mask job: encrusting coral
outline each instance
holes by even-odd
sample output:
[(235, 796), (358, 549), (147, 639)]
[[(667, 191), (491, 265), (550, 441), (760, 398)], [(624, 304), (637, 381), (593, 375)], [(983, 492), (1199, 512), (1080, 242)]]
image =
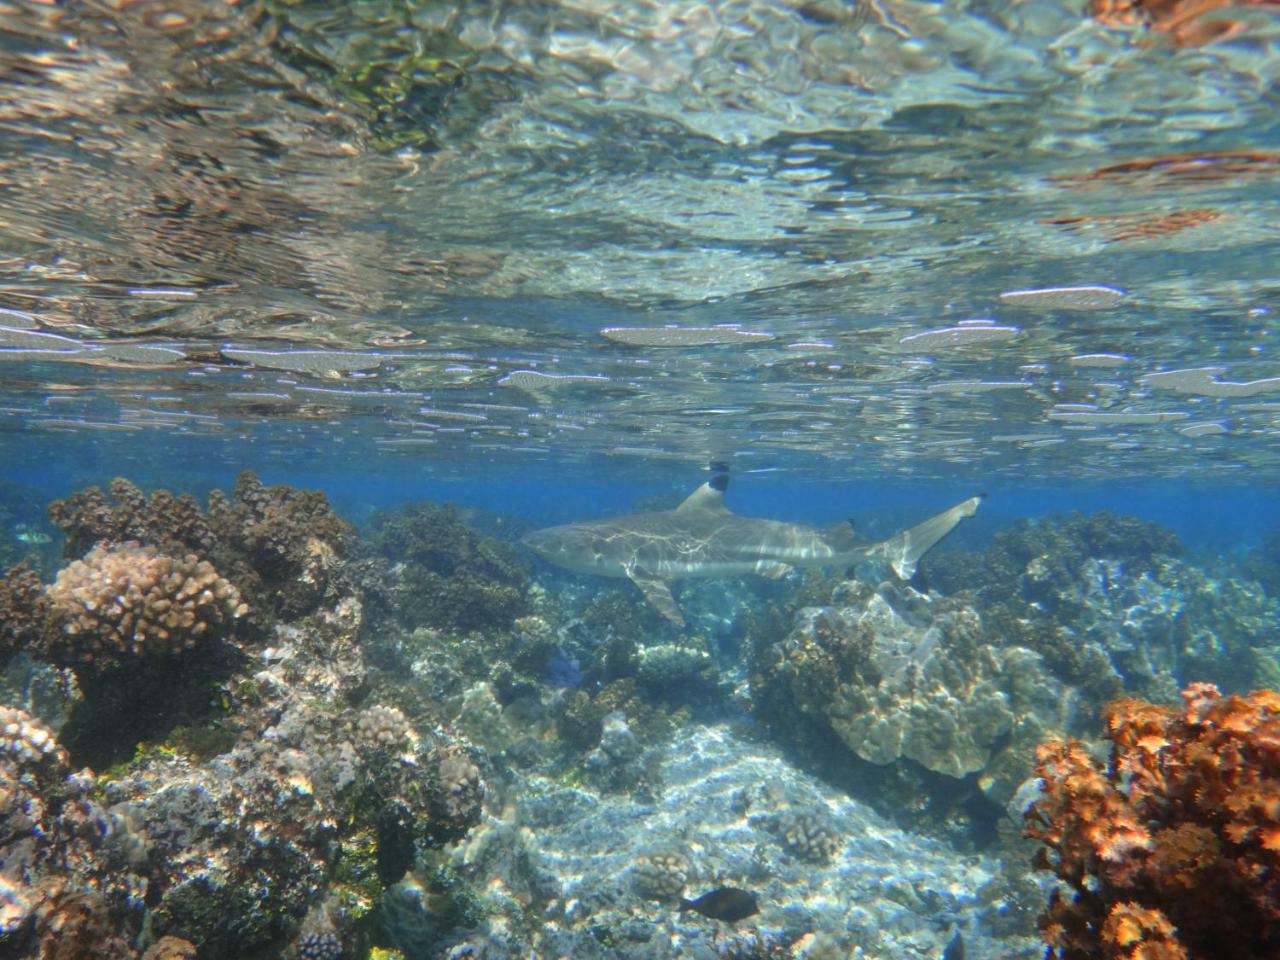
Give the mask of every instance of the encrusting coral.
[(141, 545), (131, 544), (98, 545), (83, 558), (62, 569), (47, 590), (50, 621), (46, 634), (46, 654), (56, 662), (78, 665), (89, 664), (100, 670), (139, 656), (174, 654), (213, 638), (248, 611), (235, 586), (220, 576), (210, 563), (191, 554), (173, 558)]
[(1039, 747), (1036, 771), (1042, 791), (1026, 812), (1026, 834), (1043, 843), (1035, 865), (1052, 870), (1062, 882), (1040, 921), (1051, 955), (1061, 960), (1258, 960), (1280, 956), (1280, 693), (1263, 690), (1244, 696), (1222, 696), (1212, 684), (1194, 684), (1184, 691), (1182, 710), (1128, 698), (1114, 702), (1104, 710), (1105, 735), (1113, 745), (1105, 765), (1079, 740), (1052, 741)]

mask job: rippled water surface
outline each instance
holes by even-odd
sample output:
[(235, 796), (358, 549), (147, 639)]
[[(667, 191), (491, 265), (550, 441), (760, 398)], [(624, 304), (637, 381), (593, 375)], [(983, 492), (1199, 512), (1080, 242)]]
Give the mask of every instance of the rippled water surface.
[(689, 466), (729, 458), (737, 468), (925, 478), (994, 474), (1019, 479), (1237, 475), (1273, 483), (1279, 466), (1280, 368), (1276, 355), (1279, 22), (1270, 3), (1248, 4), (1180, 20), (1100, 1), (1092, 18), (1079, 2), (949, 3), (834, 0), (471, 2), (0, 2), (0, 353), (5, 450), (128, 464), (169, 453), (231, 463), (309, 458), (391, 472), (417, 465), (460, 470), (600, 462)]

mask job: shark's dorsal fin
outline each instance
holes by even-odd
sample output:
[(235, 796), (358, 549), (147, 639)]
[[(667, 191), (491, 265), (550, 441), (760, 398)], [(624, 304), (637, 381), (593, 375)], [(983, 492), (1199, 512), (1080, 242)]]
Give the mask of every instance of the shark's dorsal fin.
[(680, 514), (698, 511), (705, 511), (721, 513), (729, 513), (728, 508), (724, 504), (724, 491), (728, 488), (728, 474), (718, 474), (700, 486), (677, 507), (674, 512)]

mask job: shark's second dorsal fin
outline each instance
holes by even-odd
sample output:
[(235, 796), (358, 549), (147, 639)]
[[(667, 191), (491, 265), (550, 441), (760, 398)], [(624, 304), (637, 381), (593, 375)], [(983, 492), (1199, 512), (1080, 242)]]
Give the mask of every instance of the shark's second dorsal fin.
[(724, 504), (724, 492), (727, 488), (729, 478), (727, 474), (721, 473), (714, 476), (708, 481), (700, 486), (691, 494), (676, 508), (675, 513), (681, 514), (697, 511), (724, 513), (730, 512)]

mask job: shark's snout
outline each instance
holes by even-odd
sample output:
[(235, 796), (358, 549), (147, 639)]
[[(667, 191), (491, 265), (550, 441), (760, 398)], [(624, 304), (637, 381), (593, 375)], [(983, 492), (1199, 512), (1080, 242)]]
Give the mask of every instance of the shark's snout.
[(576, 572), (609, 575), (617, 575), (616, 564), (606, 555), (601, 540), (589, 528), (573, 524), (533, 531), (525, 535), (521, 541), (524, 546), (542, 558), (554, 564)]
[(555, 551), (555, 538), (548, 535), (552, 532), (548, 530), (537, 530), (526, 534), (520, 539), (520, 544), (545, 559), (550, 559)]

